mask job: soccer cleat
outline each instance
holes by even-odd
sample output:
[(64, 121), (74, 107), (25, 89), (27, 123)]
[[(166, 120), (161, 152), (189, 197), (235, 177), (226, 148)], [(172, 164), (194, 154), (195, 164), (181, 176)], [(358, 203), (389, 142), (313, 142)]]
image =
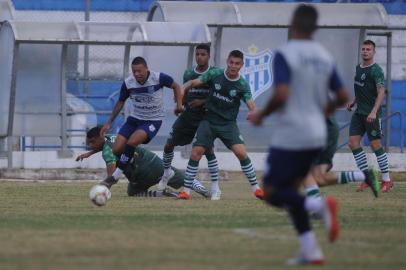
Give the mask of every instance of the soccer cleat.
[(162, 191), (162, 195), (165, 197), (175, 197), (175, 199), (178, 195), (177, 193), (169, 188), (167, 188)]
[(110, 189), (112, 185), (116, 184), (119, 181), (117, 180), (112, 176), (109, 176), (98, 184), (103, 185)]
[(327, 197), (325, 200), (325, 204), (323, 216), (325, 224), (328, 234), (328, 238), (331, 243), (333, 243), (337, 240), (339, 233), (339, 225), (337, 219), (338, 204), (335, 198), (331, 197)]
[(379, 190), (378, 172), (374, 169), (370, 169), (369, 168), (368, 173), (365, 174), (365, 181), (364, 183), (368, 185), (371, 189), (373, 193), (373, 194), (377, 199)]
[(356, 190), (356, 192), (360, 192), (364, 191), (364, 190), (369, 188), (369, 185), (367, 183), (363, 182), (362, 182)]
[(324, 264), (324, 259), (321, 251), (320, 250), (316, 250), (314, 253), (314, 255), (315, 256), (307, 257), (302, 253), (300, 253), (296, 256), (290, 259), (285, 263), (290, 266), (305, 265), (320, 265), (320, 266)]
[(388, 181), (382, 181), (381, 184), (381, 192), (385, 193), (390, 191), (394, 186), (394, 182), (390, 180)]
[(190, 199), (190, 195), (187, 193), (183, 191), (179, 193), (178, 192), (177, 199), (186, 200)]
[(175, 174), (174, 170), (171, 169), (168, 175), (165, 174), (165, 171), (159, 182), (157, 186), (157, 190), (163, 191), (166, 188), (169, 181)]
[(221, 196), (221, 190), (217, 189), (219, 190), (213, 191), (212, 190), (211, 199), (211, 200), (215, 201), (216, 200), (220, 200)]
[(254, 194), (258, 199), (263, 200), (264, 198), (264, 193), (262, 189), (261, 188), (257, 188), (254, 193)]

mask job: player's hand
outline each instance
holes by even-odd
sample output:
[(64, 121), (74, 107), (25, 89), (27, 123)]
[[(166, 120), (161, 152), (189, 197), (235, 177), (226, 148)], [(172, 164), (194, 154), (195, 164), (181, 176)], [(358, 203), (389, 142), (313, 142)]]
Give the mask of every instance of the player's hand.
[(111, 123), (107, 123), (101, 128), (100, 132), (100, 136), (103, 137), (104, 137), (106, 133), (111, 127), (112, 126)]
[(192, 101), (188, 103), (189, 107), (192, 108), (199, 107), (206, 103), (206, 100), (202, 99), (196, 99), (192, 100)]
[(84, 159), (88, 158), (90, 156), (89, 153), (84, 153), (80, 155), (76, 158), (76, 161), (82, 161)]
[(183, 106), (176, 106), (175, 110), (174, 111), (175, 115), (177, 116), (183, 112), (184, 110)]
[(263, 119), (262, 112), (261, 110), (257, 110), (252, 112), (250, 111), (247, 116), (247, 120), (249, 120), (254, 126), (258, 126), (262, 124)]
[(371, 122), (375, 121), (376, 117), (376, 113), (375, 112), (371, 112), (368, 116), (367, 118), (367, 122), (369, 123), (373, 123)]
[(347, 106), (347, 110), (351, 112), (353, 107), (354, 107), (355, 103), (348, 103)]

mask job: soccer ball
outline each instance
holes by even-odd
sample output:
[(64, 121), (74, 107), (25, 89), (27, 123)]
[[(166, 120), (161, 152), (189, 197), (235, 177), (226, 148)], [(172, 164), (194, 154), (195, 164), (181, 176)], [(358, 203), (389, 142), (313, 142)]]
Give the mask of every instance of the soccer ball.
[(106, 204), (108, 199), (112, 198), (111, 197), (111, 192), (106, 186), (102, 185), (96, 185), (92, 187), (89, 193), (89, 197), (92, 202), (96, 205), (98, 206), (102, 206)]

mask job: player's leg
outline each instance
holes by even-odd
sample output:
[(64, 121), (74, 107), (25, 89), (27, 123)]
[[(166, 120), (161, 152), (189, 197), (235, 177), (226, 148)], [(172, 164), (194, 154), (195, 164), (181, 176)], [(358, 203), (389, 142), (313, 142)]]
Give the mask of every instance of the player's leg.
[(370, 145), (376, 156), (381, 173), (382, 178), (381, 187), (381, 192), (389, 192), (393, 187), (393, 181), (390, 180), (389, 169), (389, 164), (388, 160), (387, 155), (381, 144), (382, 132), (381, 128), (380, 119), (377, 118), (374, 122), (366, 124), (367, 133), (369, 141), (370, 141)]
[(218, 134), (218, 136), (222, 141), (234, 154), (238, 158), (240, 162), (241, 168), (248, 180), (250, 184), (252, 191), (257, 198), (262, 199), (263, 197), (263, 190), (259, 187), (256, 175), (251, 161), (247, 154), (243, 138), (240, 133), (239, 129), (236, 123), (234, 122), (226, 125), (216, 127), (216, 131)]
[(317, 149), (310, 151), (288, 151), (276, 149), (271, 149), (267, 162), (269, 169), (265, 172), (264, 181), (265, 198), (268, 203), (277, 207), (287, 209), (292, 219), (295, 228), (299, 234), (300, 246), (300, 251), (299, 256), (287, 262), (293, 264), (308, 262), (307, 263), (323, 263), (323, 256), (316, 240), (315, 235), (311, 229), (308, 212), (322, 213), (331, 214), (329, 221), (333, 226), (329, 226), (329, 234), (331, 240), (335, 240), (338, 232), (338, 228), (335, 218), (334, 200), (328, 199), (328, 203), (323, 200), (317, 200), (313, 198), (303, 196), (298, 192), (298, 188), (305, 176), (309, 173), (311, 165), (319, 151)]
[(200, 123), (196, 133), (196, 140), (193, 145), (192, 151), (185, 174), (184, 183), (184, 190), (179, 194), (178, 198), (183, 199), (190, 199), (190, 188), (191, 190), (193, 180), (195, 179), (198, 171), (198, 165), (201, 158), (207, 149), (211, 148), (215, 139), (215, 135), (213, 134), (211, 124), (206, 120), (200, 121)]
[[(173, 167), (172, 168), (174, 172), (174, 176), (170, 178), (167, 185), (175, 189), (178, 189), (184, 185), (184, 182), (185, 174), (179, 170)], [(210, 196), (210, 193), (206, 187), (197, 179), (197, 178), (193, 180), (192, 184), (191, 189), (197, 193), (207, 198), (208, 197)]]
[(174, 172), (171, 168), (172, 161), (174, 156), (174, 150), (175, 146), (183, 146), (191, 143), (195, 135), (199, 122), (194, 121), (194, 120), (187, 112), (180, 115), (176, 120), (173, 125), (165, 146), (163, 156), (164, 172), (161, 180), (158, 185), (158, 189), (161, 190), (165, 189), (169, 179), (173, 176)]
[[(366, 175), (368, 171), (367, 157), (361, 145), (361, 140), (366, 131), (365, 125), (365, 121), (366, 117), (363, 116), (356, 113), (354, 113), (351, 119), (350, 127), (349, 132), (350, 135), (349, 140), (349, 146), (351, 150), (355, 160), (358, 168)], [(369, 186), (363, 181), (356, 191), (362, 191)]]
[(211, 179), (211, 193), (214, 194), (221, 189), (219, 187), (218, 174), (219, 169), (218, 166), (218, 162), (214, 153), (213, 147), (210, 147), (212, 148), (206, 150), (205, 155), (208, 163), (208, 167)]

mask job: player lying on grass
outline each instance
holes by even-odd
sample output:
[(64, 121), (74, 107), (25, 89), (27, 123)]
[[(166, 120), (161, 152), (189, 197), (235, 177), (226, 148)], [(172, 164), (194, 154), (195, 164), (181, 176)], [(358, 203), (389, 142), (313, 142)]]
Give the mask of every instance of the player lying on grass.
[[(136, 147), (134, 155), (130, 164), (124, 171), (124, 174), (129, 181), (127, 191), (128, 196), (158, 197), (165, 196), (177, 196), (174, 193), (167, 190), (159, 191), (155, 191), (149, 190), (149, 188), (159, 183), (164, 170), (163, 161), (156, 155), (147, 149), (140, 147)], [(106, 136), (104, 137), (100, 136), (100, 131), (101, 127), (97, 126), (89, 130), (87, 134), (86, 142), (91, 150), (78, 156), (75, 161), (79, 161), (85, 159), (98, 152), (102, 151), (102, 157), (106, 164), (107, 174), (110, 177), (116, 168), (117, 158), (113, 153), (112, 146), (112, 137)], [(184, 174), (179, 170), (172, 167), (175, 173), (168, 181), (168, 185), (173, 188), (177, 189), (183, 186)], [(195, 178), (192, 185), (193, 190), (205, 197), (209, 197), (210, 195), (209, 191)], [(105, 185), (109, 188), (111, 188), (111, 184), (103, 181), (99, 184)]]

